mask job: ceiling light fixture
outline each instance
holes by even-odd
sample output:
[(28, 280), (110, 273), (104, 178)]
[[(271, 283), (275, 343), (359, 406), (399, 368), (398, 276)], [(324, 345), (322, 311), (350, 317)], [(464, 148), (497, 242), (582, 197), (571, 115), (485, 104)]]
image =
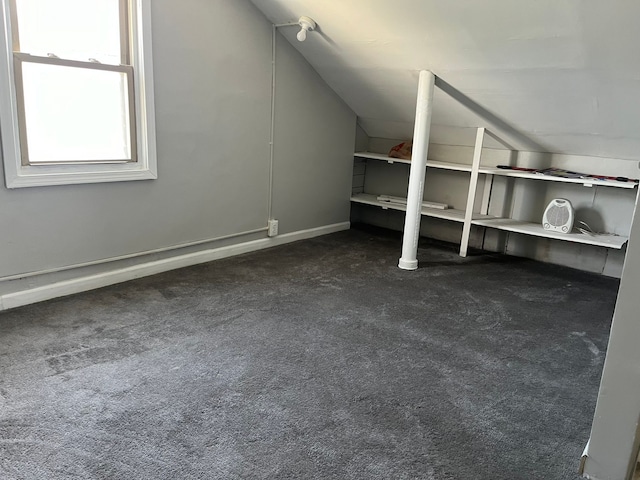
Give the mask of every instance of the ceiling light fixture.
[(298, 23), (301, 28), (297, 35), (298, 41), (302, 42), (306, 40), (308, 30), (309, 31), (313, 31), (317, 26), (315, 21), (309, 17), (305, 16), (301, 16), (298, 21)]

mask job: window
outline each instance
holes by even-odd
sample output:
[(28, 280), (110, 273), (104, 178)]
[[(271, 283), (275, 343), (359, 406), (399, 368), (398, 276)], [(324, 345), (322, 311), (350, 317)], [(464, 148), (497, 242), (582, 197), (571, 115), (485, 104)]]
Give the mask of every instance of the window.
[(32, 186), (147, 179), (156, 178), (155, 140), (150, 27), (150, 0), (0, 0), (3, 9), (5, 34), (0, 41), (0, 130), (7, 188)]

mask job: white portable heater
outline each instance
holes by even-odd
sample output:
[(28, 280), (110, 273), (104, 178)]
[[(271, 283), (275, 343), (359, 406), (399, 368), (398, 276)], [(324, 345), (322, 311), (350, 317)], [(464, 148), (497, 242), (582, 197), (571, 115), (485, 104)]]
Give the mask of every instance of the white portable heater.
[(561, 233), (569, 233), (572, 231), (574, 220), (574, 210), (570, 201), (566, 199), (556, 198), (549, 203), (544, 212), (542, 220), (542, 225), (545, 230), (553, 231)]

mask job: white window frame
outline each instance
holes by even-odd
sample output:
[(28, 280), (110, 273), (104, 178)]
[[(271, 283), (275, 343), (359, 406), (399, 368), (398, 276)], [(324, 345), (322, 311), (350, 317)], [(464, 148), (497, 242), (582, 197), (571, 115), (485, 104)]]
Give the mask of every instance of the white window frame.
[(131, 0), (130, 19), (131, 62), (134, 72), (135, 122), (136, 144), (131, 147), (137, 149), (137, 162), (39, 165), (23, 165), (21, 151), (20, 134), (13, 57), (10, 0), (0, 0), (3, 30), (0, 36), (0, 134), (6, 186), (10, 188), (109, 182), (153, 179), (157, 178), (157, 167), (151, 33), (151, 0)]

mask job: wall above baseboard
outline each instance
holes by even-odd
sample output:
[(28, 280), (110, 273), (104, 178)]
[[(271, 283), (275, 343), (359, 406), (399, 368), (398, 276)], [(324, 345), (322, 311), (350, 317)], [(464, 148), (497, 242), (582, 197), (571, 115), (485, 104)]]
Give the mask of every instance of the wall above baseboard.
[(123, 268), (117, 268), (92, 275), (82, 275), (62, 281), (53, 280), (48, 284), (4, 294), (0, 296), (0, 311), (5, 310), (103, 287), (172, 270), (251, 252), (349, 229), (349, 221), (290, 233), (269, 238), (265, 238), (214, 248), (208, 248), (200, 251), (184, 254), (180, 254), (159, 260), (145, 262)]

